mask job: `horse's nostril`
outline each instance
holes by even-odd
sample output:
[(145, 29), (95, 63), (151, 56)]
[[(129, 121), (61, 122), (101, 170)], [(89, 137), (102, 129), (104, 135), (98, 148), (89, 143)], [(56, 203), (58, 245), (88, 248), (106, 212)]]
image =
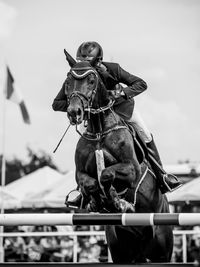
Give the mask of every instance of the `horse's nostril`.
[(81, 110), (82, 109), (78, 108), (77, 113), (78, 116), (81, 116)]
[(70, 114), (71, 114), (72, 109), (69, 107), (67, 109), (67, 113)]
[(74, 108), (70, 108), (68, 107), (67, 111), (68, 117), (71, 123), (74, 124), (81, 123), (83, 119), (83, 114), (82, 109), (78, 107)]

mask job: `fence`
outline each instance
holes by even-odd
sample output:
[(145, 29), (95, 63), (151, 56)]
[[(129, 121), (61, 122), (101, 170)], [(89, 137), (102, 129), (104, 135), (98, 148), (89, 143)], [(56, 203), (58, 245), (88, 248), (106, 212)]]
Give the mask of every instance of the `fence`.
[(104, 213), (98, 214), (90, 213), (92, 214), (70, 213), (51, 213), (43, 214), (39, 213), (31, 214), (27, 214), (0, 214), (0, 225), (3, 226), (31, 225), (122, 225), (126, 226), (153, 225), (170, 225), (191, 226), (200, 225), (200, 213), (137, 213)]

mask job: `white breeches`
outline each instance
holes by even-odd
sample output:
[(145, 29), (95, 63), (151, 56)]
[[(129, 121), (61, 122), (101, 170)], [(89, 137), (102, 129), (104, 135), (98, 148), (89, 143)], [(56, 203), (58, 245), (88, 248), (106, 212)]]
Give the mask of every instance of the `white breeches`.
[(148, 143), (152, 141), (152, 135), (151, 133), (144, 122), (140, 114), (134, 106), (134, 112), (133, 110), (132, 116), (129, 121), (133, 123), (135, 129), (139, 135), (145, 143)]

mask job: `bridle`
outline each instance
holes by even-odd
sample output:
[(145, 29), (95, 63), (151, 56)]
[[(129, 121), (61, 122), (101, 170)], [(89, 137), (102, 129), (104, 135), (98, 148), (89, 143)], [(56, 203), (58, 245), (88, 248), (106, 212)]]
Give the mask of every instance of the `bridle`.
[[(71, 94), (68, 98), (68, 105), (69, 105), (72, 98), (76, 97), (80, 99), (82, 107), (84, 111), (89, 111), (92, 106), (97, 90), (98, 80), (99, 78), (97, 73), (93, 68), (87, 67), (82, 67), (80, 68), (73, 68), (70, 70), (70, 74), (76, 79), (74, 80), (81, 80), (88, 76), (90, 74), (94, 74), (96, 78), (96, 83), (89, 98), (84, 94), (79, 91), (75, 90), (75, 88), (73, 89)], [(87, 107), (86, 109), (84, 103), (83, 98), (87, 103)], [(81, 74), (80, 74), (76, 71), (84, 71), (84, 70), (86, 71)]]
[[(98, 73), (95, 69), (89, 66), (86, 67), (79, 67), (81, 68), (76, 67), (71, 69), (69, 73), (73, 76), (72, 77), (78, 80), (84, 79), (86, 77), (90, 74), (94, 74), (96, 78), (96, 83), (89, 98), (84, 94), (79, 91), (75, 90), (75, 88), (73, 89), (71, 94), (68, 97), (68, 104), (69, 106), (71, 100), (76, 97), (80, 100), (84, 113), (88, 111), (88, 119), (90, 118), (90, 114), (94, 114), (96, 115), (104, 112), (108, 110), (109, 110), (113, 113), (114, 117), (115, 115), (112, 109), (113, 106), (115, 101), (112, 99), (110, 99), (107, 105), (101, 107), (95, 108), (94, 109), (93, 104), (97, 91), (99, 82), (104, 89), (106, 87), (105, 86), (101, 79), (101, 78)], [(78, 130), (77, 123), (76, 126), (76, 130), (79, 135), (88, 140), (93, 141), (97, 141), (101, 140), (104, 136), (113, 131), (118, 130), (123, 128), (127, 128), (126, 126), (118, 125), (104, 132), (95, 133), (91, 133), (87, 131), (83, 134)], [(85, 102), (87, 103), (86, 107), (84, 102)], [(82, 72), (81, 74), (77, 72)]]
[[(109, 103), (105, 106), (97, 108), (93, 108), (93, 102), (97, 92), (98, 86), (98, 81), (104, 88), (105, 86), (103, 83), (96, 70), (90, 67), (82, 67), (80, 68), (73, 68), (70, 70), (70, 74), (76, 79), (80, 80), (85, 78), (86, 77), (90, 74), (94, 74), (96, 78), (96, 83), (89, 98), (84, 94), (77, 90), (73, 89), (71, 94), (68, 98), (68, 105), (69, 105), (72, 98), (76, 97), (80, 99), (83, 110), (89, 112), (87, 113), (97, 114), (105, 111), (109, 109), (113, 106), (114, 102), (114, 100), (110, 99)], [(81, 74), (77, 73), (77, 71), (84, 71), (84, 70), (86, 71)], [(87, 107), (85, 107), (84, 103), (84, 99), (87, 103)]]

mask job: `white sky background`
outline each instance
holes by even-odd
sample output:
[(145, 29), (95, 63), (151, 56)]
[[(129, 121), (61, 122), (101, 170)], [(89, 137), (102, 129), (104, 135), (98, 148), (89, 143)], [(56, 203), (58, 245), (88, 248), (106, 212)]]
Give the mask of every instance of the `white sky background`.
[[(6, 157), (13, 157), (26, 158), (26, 145), (31, 146), (34, 150), (43, 149), (52, 156), (56, 164), (64, 170), (74, 169), (74, 151), (79, 135), (71, 128), (55, 154), (52, 153), (68, 124), (67, 116), (63, 113), (53, 111), (51, 107), (54, 98), (59, 91), (69, 69), (63, 52), (64, 48), (75, 57), (77, 48), (82, 42), (93, 40), (99, 42), (104, 50), (104, 60), (117, 62), (126, 70), (144, 79), (149, 86), (146, 92), (135, 98), (136, 105), (148, 126), (154, 135), (163, 163), (167, 164), (175, 163), (179, 160), (199, 161), (200, 111), (200, 33), (199, 29), (200, 21), (200, 1), (196, 0), (78, 0), (0, 0), (0, 70), (1, 92), (3, 88), (4, 63), (8, 64), (18, 86), (21, 90), (31, 117), (32, 125), (24, 125), (18, 106), (12, 102), (6, 101)], [(3, 100), (1, 95), (0, 104), (1, 111)], [(2, 112), (0, 112), (0, 122), (2, 122)], [(0, 153), (2, 153), (2, 146), (0, 146)], [(2, 126), (0, 132), (2, 137)]]

